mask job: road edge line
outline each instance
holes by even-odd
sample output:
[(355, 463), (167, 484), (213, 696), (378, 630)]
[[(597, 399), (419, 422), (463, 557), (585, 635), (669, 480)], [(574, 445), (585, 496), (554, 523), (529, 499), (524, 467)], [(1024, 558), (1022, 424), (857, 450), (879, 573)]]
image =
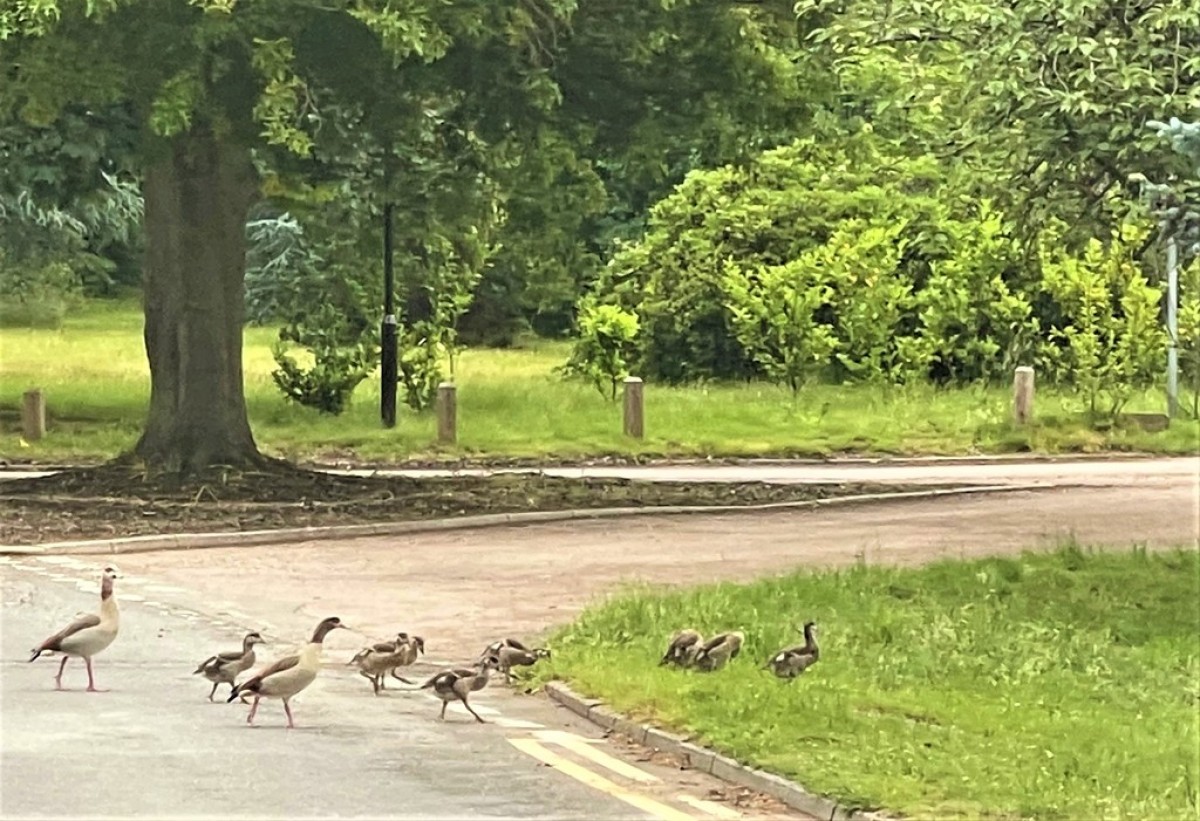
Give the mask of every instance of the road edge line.
[(674, 755), (687, 761), (690, 767), (725, 781), (768, 795), (801, 812), (825, 821), (893, 821), (890, 817), (880, 813), (849, 808), (829, 798), (810, 792), (798, 783), (772, 773), (747, 766), (707, 748), (692, 743), (680, 736), (649, 725), (638, 723), (607, 708), (602, 701), (581, 696), (561, 681), (550, 681), (542, 688), (553, 701), (599, 727), (624, 736), (641, 745)]
[(321, 541), (486, 528), (490, 527), (556, 523), (566, 521), (660, 515), (755, 513), (910, 501), (948, 496), (1061, 489), (1071, 484), (1024, 484), (984, 485), (926, 490), (861, 494), (820, 499), (747, 505), (718, 505), (623, 507), (483, 514), (451, 518), (263, 530), (149, 535), (25, 545), (0, 545), (0, 556), (128, 554), (159, 551), (260, 546), (302, 541)]

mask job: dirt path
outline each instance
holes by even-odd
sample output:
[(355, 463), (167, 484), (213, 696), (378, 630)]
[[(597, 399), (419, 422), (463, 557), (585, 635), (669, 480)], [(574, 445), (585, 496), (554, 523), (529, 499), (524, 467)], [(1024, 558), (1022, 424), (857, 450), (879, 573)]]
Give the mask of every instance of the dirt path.
[(942, 557), (967, 557), (1051, 546), (1072, 536), (1084, 545), (1195, 545), (1200, 528), (1196, 484), (1185, 478), (1119, 487), (1076, 487), (787, 513), (657, 517), (430, 534), (401, 538), (368, 538), (340, 542), (139, 554), (120, 557), (126, 571), (179, 584), (288, 630), (334, 612), (367, 635), (388, 636), (398, 628), (424, 635), (434, 658), (462, 659), (474, 656), (488, 641), (502, 635), (531, 636), (570, 619), (589, 602), (629, 580), (689, 584), (719, 580), (743, 580), (800, 567), (844, 565), (857, 561), (915, 564)]

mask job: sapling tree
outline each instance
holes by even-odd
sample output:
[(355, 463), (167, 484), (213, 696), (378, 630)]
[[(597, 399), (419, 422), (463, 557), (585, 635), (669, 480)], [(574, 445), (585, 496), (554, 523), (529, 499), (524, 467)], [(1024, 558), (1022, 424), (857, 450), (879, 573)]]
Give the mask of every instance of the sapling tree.
[(561, 368), (566, 375), (583, 377), (592, 383), (600, 393), (611, 401), (616, 402), (619, 384), (629, 375), (629, 364), (634, 354), (639, 328), (639, 319), (637, 315), (618, 306), (590, 300), (583, 305), (577, 320), (578, 336), (570, 360)]
[(806, 383), (824, 367), (837, 347), (837, 339), (833, 326), (817, 319), (817, 311), (832, 299), (833, 291), (809, 262), (815, 251), (808, 251), (788, 264), (761, 268), (753, 272), (731, 271), (726, 273), (724, 283), (731, 326), (738, 342), (770, 380), (787, 386), (795, 399)]

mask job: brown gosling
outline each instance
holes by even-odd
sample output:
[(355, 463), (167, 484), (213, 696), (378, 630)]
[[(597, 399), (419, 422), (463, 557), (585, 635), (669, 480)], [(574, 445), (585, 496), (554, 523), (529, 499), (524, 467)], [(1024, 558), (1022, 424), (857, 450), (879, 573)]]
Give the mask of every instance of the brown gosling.
[(531, 666), (541, 659), (551, 659), (551, 650), (543, 648), (521, 649), (510, 646), (501, 646), (494, 655), (498, 662), (497, 668), (504, 676), (506, 685), (512, 683), (511, 668), (515, 666)]
[(403, 683), (411, 685), (415, 683), (399, 675), (398, 671), (400, 667), (410, 666), (417, 660), (418, 656), (425, 654), (425, 643), (423, 638), (419, 636), (409, 636), (405, 633), (400, 633), (396, 655), (397, 664), (391, 669), (391, 675)]
[(677, 631), (671, 638), (667, 649), (659, 663), (660, 667), (669, 664), (685, 668), (692, 666), (696, 659), (696, 655), (704, 643), (703, 637), (698, 631), (689, 628)]
[(805, 637), (805, 644), (782, 649), (777, 653), (764, 665), (764, 669), (770, 669), (779, 678), (790, 680), (794, 679), (803, 673), (820, 659), (820, 651), (817, 641), (817, 628), (814, 622), (808, 620), (803, 627), (803, 633)]
[(374, 694), (378, 695), (384, 688), (384, 676), (399, 663), (403, 650), (407, 648), (407, 634), (399, 634), (395, 642), (381, 642), (362, 649), (354, 657), (351, 662), (359, 667), (359, 674), (371, 682)]
[(478, 723), (487, 723), (471, 707), (468, 700), (469, 694), (483, 689), (488, 684), (490, 671), (498, 666), (498, 659), (494, 656), (489, 656), (472, 668), (456, 668), (439, 672), (421, 685), (419, 689), (433, 689), (434, 693), (442, 700), (442, 707), (438, 720), (445, 720), (445, 712), (449, 701), (459, 700)]
[(232, 690), (238, 675), (252, 667), (256, 659), (254, 645), (266, 643), (262, 636), (257, 632), (249, 632), (244, 636), (242, 650), (219, 653), (208, 658), (195, 669), (192, 675), (203, 674), (206, 679), (213, 683), (208, 699), (212, 703), (217, 687), (222, 683), (228, 684)]
[(740, 631), (732, 631), (725, 633), (720, 633), (710, 639), (697, 651), (693, 665), (696, 669), (707, 672), (718, 671), (739, 654), (744, 640), (744, 634)]

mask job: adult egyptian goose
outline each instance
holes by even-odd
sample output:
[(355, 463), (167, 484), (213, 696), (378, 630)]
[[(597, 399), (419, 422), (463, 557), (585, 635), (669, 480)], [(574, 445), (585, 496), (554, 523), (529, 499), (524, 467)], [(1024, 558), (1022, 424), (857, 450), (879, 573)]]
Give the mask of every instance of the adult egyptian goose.
[(696, 655), (704, 643), (703, 636), (697, 630), (686, 628), (676, 632), (670, 640), (667, 650), (659, 662), (660, 667), (669, 664), (681, 667), (689, 667), (694, 663)]
[(434, 692), (442, 701), (442, 708), (438, 718), (444, 720), (446, 708), (449, 702), (456, 699), (462, 702), (464, 706), (479, 723), (487, 723), (469, 706), (468, 697), (470, 693), (483, 689), (488, 683), (490, 671), (498, 666), (498, 659), (494, 656), (490, 656), (477, 664), (475, 668), (455, 668), (439, 672), (421, 685), (419, 689), (432, 688)]
[(233, 689), (238, 675), (252, 667), (256, 659), (254, 646), (266, 642), (258, 632), (250, 632), (244, 636), (242, 650), (220, 653), (210, 657), (200, 664), (192, 674), (201, 674), (214, 684), (207, 699), (211, 702), (219, 684), (226, 683)]
[(693, 665), (696, 669), (708, 672), (719, 670), (727, 663), (738, 655), (744, 640), (744, 634), (740, 631), (733, 631), (715, 635), (702, 645), (696, 653)]
[(803, 631), (805, 638), (805, 644), (782, 649), (769, 660), (763, 668), (770, 668), (777, 677), (785, 679), (794, 679), (819, 660), (820, 656), (820, 650), (817, 641), (817, 629), (814, 622), (810, 621), (804, 624)]
[(31, 652), (30, 663), (44, 653), (57, 652), (62, 653), (63, 657), (55, 679), (57, 691), (63, 689), (61, 681), (65, 665), (71, 656), (84, 658), (88, 676), (88, 692), (99, 692), (95, 686), (91, 658), (111, 645), (119, 631), (119, 610), (114, 593), (114, 582), (118, 577), (116, 569), (110, 566), (104, 568), (101, 583), (101, 602), (99, 615), (87, 614), (78, 617), (63, 629), (46, 639)]
[(254, 699), (246, 721), (252, 725), (261, 698), (280, 698), (283, 702), (288, 728), (294, 728), (293, 716), (290, 710), (290, 700), (314, 681), (320, 668), (320, 659), (324, 640), (328, 633), (336, 629), (347, 629), (337, 617), (327, 617), (318, 624), (309, 643), (304, 646), (298, 654), (283, 657), (261, 670), (242, 684), (233, 687), (226, 702), (232, 702), (243, 693), (253, 694)]

